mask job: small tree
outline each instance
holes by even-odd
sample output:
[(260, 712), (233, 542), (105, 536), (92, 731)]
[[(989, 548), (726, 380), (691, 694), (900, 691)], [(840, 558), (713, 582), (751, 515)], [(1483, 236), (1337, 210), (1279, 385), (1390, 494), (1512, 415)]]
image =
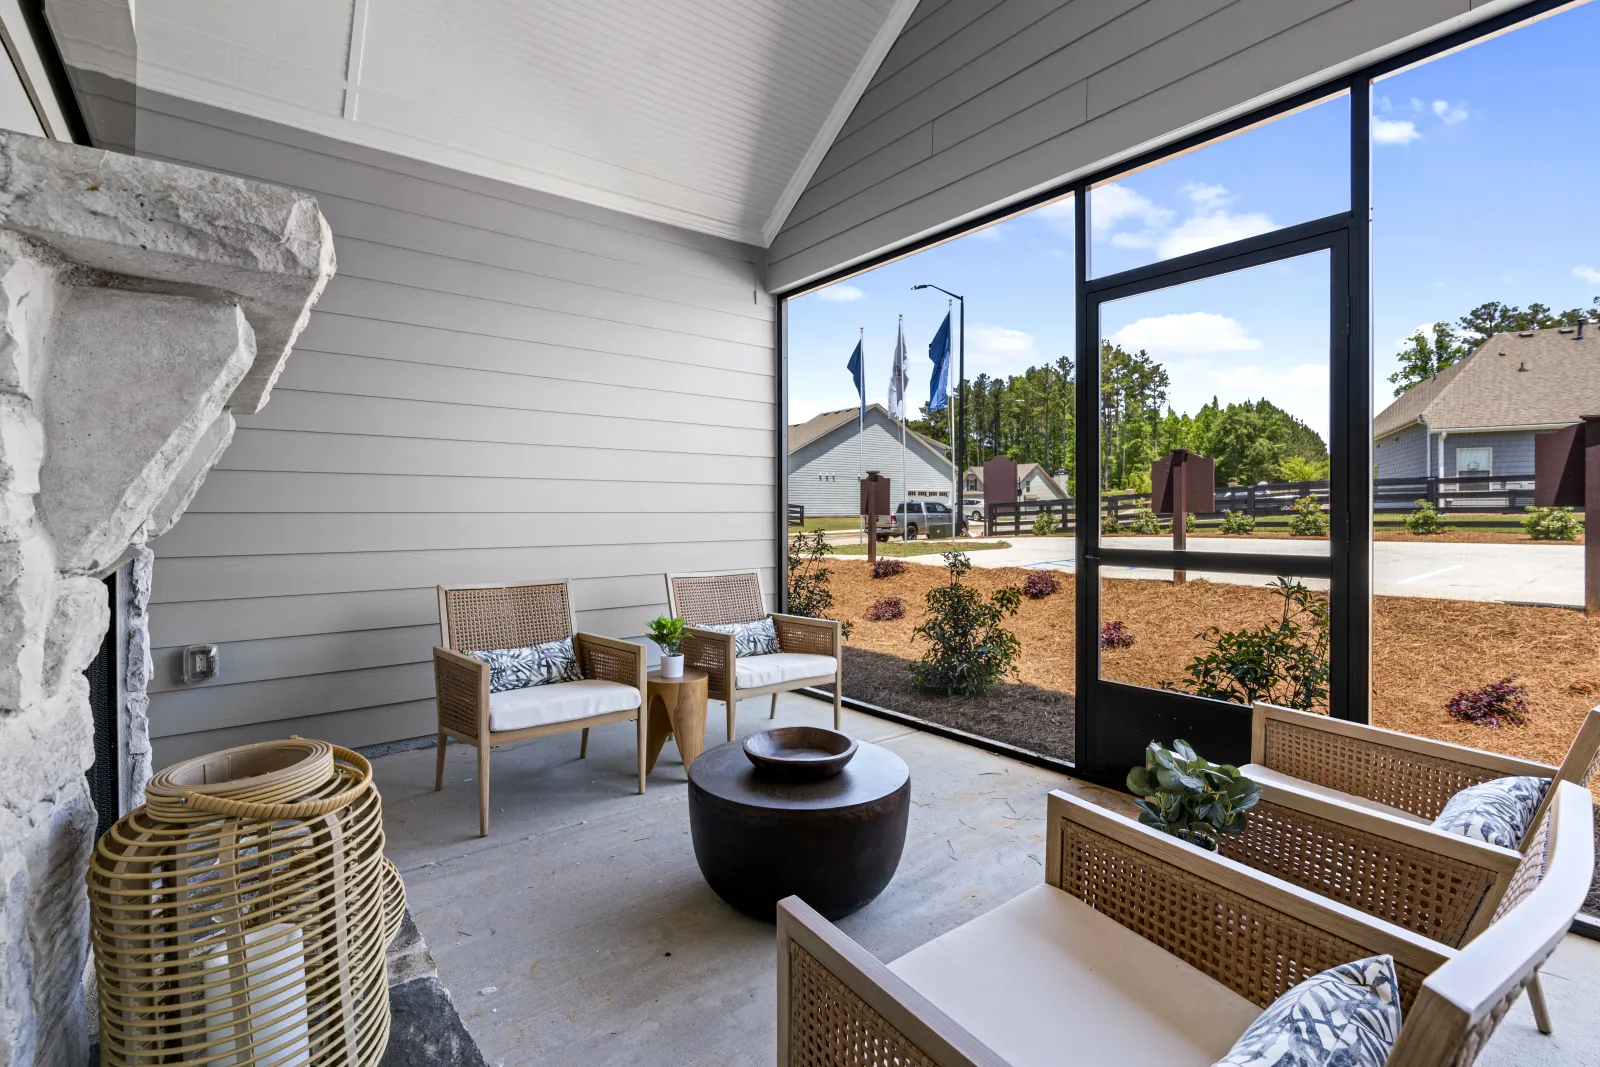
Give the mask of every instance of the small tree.
[(1010, 674), (1014, 675), (1021, 645), (1016, 636), (1002, 626), (1003, 620), (1018, 613), (1022, 596), (1018, 587), (1005, 587), (992, 594), (985, 602), (977, 590), (961, 582), (972, 566), (966, 554), (956, 549), (942, 553), (949, 572), (949, 584), (931, 589), (926, 595), (924, 620), (913, 630), (915, 637), (926, 641), (931, 645), (920, 660), (906, 666), (918, 687), (962, 696), (982, 694)]
[(1328, 531), (1328, 520), (1322, 512), (1320, 503), (1316, 497), (1309, 494), (1296, 500), (1291, 507), (1292, 513), (1288, 523), (1291, 534), (1304, 537), (1324, 537)]
[(1255, 529), (1256, 521), (1254, 517), (1243, 511), (1226, 510), (1219, 529), (1223, 534), (1244, 535), (1252, 535)]
[[(791, 614), (815, 618), (832, 618), (828, 613), (833, 609), (834, 601), (830, 586), (830, 569), (823, 564), (823, 558), (834, 551), (822, 530), (809, 532), (798, 532), (790, 539), (788, 557), (788, 610)], [(842, 636), (848, 639), (853, 628), (853, 623), (841, 620)]]
[(1437, 507), (1426, 498), (1420, 498), (1415, 501), (1415, 508), (1403, 521), (1408, 532), (1419, 535), (1432, 535), (1444, 530)]
[(1522, 523), (1524, 529), (1533, 540), (1549, 540), (1572, 541), (1585, 529), (1573, 512), (1573, 507), (1528, 507)]
[(1249, 705), (1258, 700), (1306, 710), (1326, 709), (1330, 676), (1329, 653), (1330, 628), (1326, 596), (1282, 576), (1273, 585), (1281, 600), (1281, 619), (1258, 628), (1227, 632), (1213, 626), (1196, 635), (1210, 646), (1210, 651), (1190, 662), (1185, 688), (1198, 695)]
[(1046, 536), (1058, 533), (1061, 527), (1059, 520), (1053, 512), (1046, 511), (1040, 513), (1034, 521), (1032, 531), (1035, 536)]

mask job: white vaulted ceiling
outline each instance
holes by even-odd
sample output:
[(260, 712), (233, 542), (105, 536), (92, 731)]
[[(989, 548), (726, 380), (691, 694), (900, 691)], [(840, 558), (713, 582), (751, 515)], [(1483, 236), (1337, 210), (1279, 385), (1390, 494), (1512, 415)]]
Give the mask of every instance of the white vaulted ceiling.
[(913, 8), (916, 0), (271, 0), (137, 0), (139, 86), (713, 234), (766, 245)]

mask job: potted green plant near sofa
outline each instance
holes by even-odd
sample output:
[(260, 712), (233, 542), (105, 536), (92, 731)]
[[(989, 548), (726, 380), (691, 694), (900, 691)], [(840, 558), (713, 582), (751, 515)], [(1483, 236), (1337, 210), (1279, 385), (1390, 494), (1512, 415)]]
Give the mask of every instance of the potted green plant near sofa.
[(1140, 798), (1135, 802), (1140, 811), (1139, 822), (1213, 852), (1218, 851), (1222, 835), (1244, 833), (1247, 819), (1246, 812), (1259, 801), (1263, 787), (1245, 777), (1233, 766), (1215, 764), (1199, 756), (1184, 740), (1176, 739), (1170, 749), (1153, 742), (1147, 747), (1145, 766), (1132, 768), (1127, 775), (1127, 789)]
[(682, 677), (684, 661), (680, 646), (685, 634), (686, 621), (681, 617), (663, 616), (652, 620), (648, 625), (648, 636), (661, 648), (660, 669), (662, 678), (673, 679)]

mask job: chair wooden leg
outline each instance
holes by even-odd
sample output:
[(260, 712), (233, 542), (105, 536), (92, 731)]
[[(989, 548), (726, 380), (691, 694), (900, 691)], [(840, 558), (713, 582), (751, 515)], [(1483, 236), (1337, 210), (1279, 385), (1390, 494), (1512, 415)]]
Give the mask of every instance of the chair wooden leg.
[(435, 791), (442, 791), (442, 786), (446, 755), (447, 736), (444, 732), (440, 731), (437, 736)]
[(585, 759), (586, 757), (589, 738), (589, 728), (583, 728), (581, 732), (580, 755), (580, 759)]
[(773, 692), (771, 700), (771, 706), (769, 714), (769, 719), (773, 719), (775, 718), (778, 701), (778, 694)]
[(641, 705), (637, 722), (638, 794), (643, 795), (646, 790), (648, 735), (648, 714), (645, 707)]
[(737, 699), (731, 696), (725, 702), (726, 708), (727, 742), (735, 741), (736, 725)]
[(1553, 1027), (1550, 1019), (1546, 1002), (1542, 989), (1540, 974), (1536, 970), (1527, 988), (1530, 1004), (1538, 1030), (1541, 1034), (1549, 1035), (1553, 1033)]
[(490, 791), (489, 777), (490, 773), (490, 746), (485, 738), (480, 738), (477, 751), (480, 822), (480, 837), (486, 837), (488, 832)]

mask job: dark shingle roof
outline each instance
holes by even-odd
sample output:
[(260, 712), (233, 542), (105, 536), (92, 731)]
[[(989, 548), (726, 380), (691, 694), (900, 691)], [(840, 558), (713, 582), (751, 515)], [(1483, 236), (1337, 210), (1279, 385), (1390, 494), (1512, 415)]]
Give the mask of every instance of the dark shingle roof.
[(1581, 343), (1575, 331), (1563, 332), (1556, 329), (1494, 334), (1465, 359), (1408, 390), (1375, 417), (1373, 435), (1381, 438), (1422, 420), (1434, 430), (1560, 426), (1577, 422), (1585, 415), (1600, 414), (1600, 324), (1588, 323)]
[[(788, 428), (788, 449), (791, 454), (821, 437), (855, 420), (860, 408), (854, 407), (822, 413), (800, 424), (791, 424)], [(907, 435), (916, 439), (939, 455), (947, 455), (947, 446), (943, 443), (923, 435), (907, 427)], [(880, 404), (872, 403), (867, 406), (869, 414), (875, 412), (888, 419), (887, 410)]]

